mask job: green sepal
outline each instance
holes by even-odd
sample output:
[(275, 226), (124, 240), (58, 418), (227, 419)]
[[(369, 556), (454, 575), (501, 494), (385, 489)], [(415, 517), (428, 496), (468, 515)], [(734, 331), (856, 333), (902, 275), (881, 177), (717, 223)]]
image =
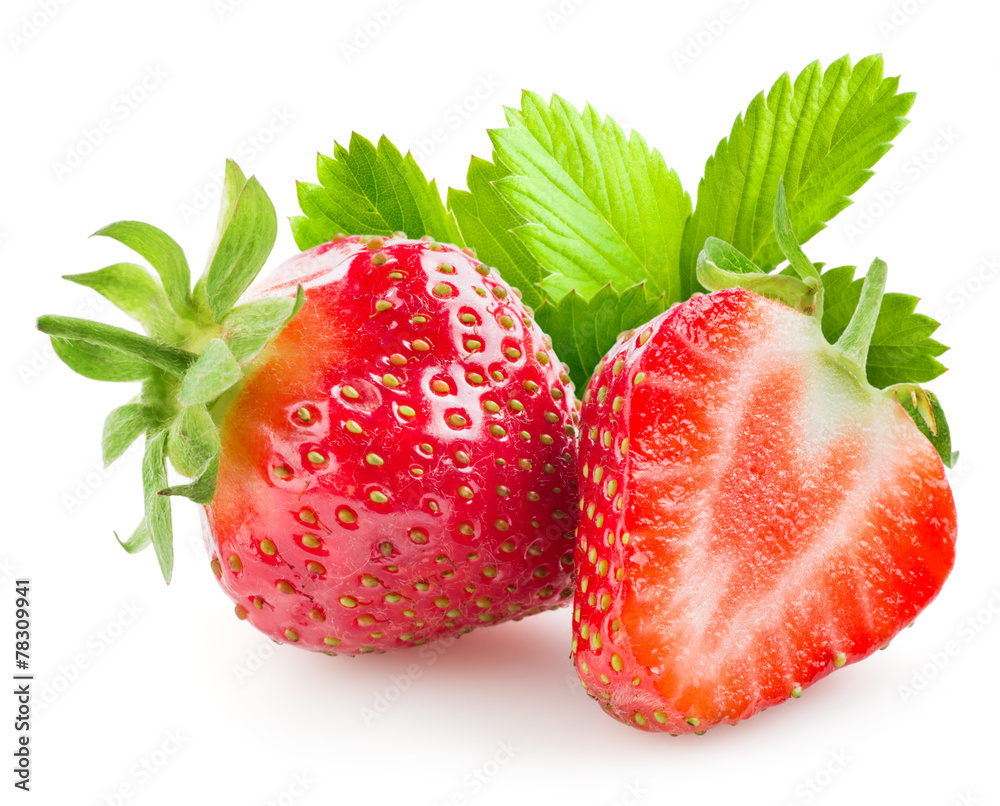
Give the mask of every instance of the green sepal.
[(190, 270), (183, 250), (173, 239), (160, 229), (146, 223), (134, 221), (119, 221), (95, 232), (94, 236), (105, 236), (117, 240), (145, 258), (160, 276), (162, 286), (173, 310), (181, 317), (190, 317), (192, 313), (192, 302), (190, 290)]
[[(162, 284), (140, 264), (120, 263), (95, 272), (72, 275), (66, 279), (96, 290), (147, 329), (149, 336), (102, 323), (69, 317), (41, 316), (37, 328), (52, 337), (57, 354), (81, 375), (104, 380), (143, 380), (139, 397), (113, 411), (105, 420), (102, 451), (106, 464), (117, 460), (142, 433), (147, 435), (142, 467), (145, 515), (128, 540), (115, 539), (131, 554), (153, 544), (164, 579), (170, 581), (173, 564), (170, 496), (181, 495), (208, 506), (214, 498), (221, 459), (218, 429), (206, 405), (224, 393), (236, 394), (243, 372), (212, 314), (229, 324), (227, 336), (245, 364), (252, 360), (301, 309), (306, 297), (301, 286), (289, 297), (258, 301), (225, 318), (269, 255), (278, 229), (273, 207), (255, 179), (246, 180), (236, 163), (228, 162), (218, 234), (205, 272), (191, 293), (188, 264), (178, 245), (160, 230), (139, 222), (121, 221), (95, 233), (119, 240), (146, 258), (159, 274)], [(189, 483), (168, 487), (167, 458), (180, 472), (195, 479)], [(222, 418), (225, 403), (216, 401), (216, 415)]]
[(934, 393), (924, 389), (915, 384), (899, 384), (888, 388), (884, 391), (899, 403), (911, 418), (921, 432), (931, 443), (946, 467), (954, 469), (959, 456), (958, 452), (953, 452), (949, 425), (943, 409), (937, 397)]
[[(916, 312), (917, 297), (891, 292), (884, 295), (869, 350), (866, 371), (869, 383), (877, 389), (900, 383), (925, 383), (944, 373), (945, 367), (935, 358), (947, 351), (947, 347), (931, 338), (940, 325), (932, 317)], [(832, 345), (840, 338), (858, 305), (863, 284), (863, 278), (854, 279), (855, 266), (843, 266), (825, 270), (822, 275), (825, 303), (822, 323), (824, 335)]]
[[(742, 275), (743, 274), (752, 275), (765, 273), (762, 269), (732, 245), (715, 237), (709, 237), (705, 242), (704, 247), (699, 256), (698, 264), (700, 269), (702, 265), (730, 274)], [(707, 286), (711, 290), (719, 290)]]
[(774, 234), (780, 249), (791, 267), (801, 280), (809, 283), (814, 292), (812, 306), (809, 312), (821, 319), (823, 314), (823, 288), (819, 271), (805, 254), (795, 234), (787, 205), (783, 181), (779, 180), (776, 192), (773, 214)]
[(205, 471), (191, 483), (165, 488), (159, 491), (160, 496), (179, 496), (186, 497), (196, 503), (206, 505), (211, 503), (215, 494), (219, 465), (219, 458), (215, 457), (209, 464)]
[(144, 518), (126, 541), (122, 541), (118, 536), (117, 532), (113, 533), (116, 539), (124, 550), (131, 554), (137, 553), (149, 546), (152, 541), (152, 536)]
[(820, 293), (820, 285), (814, 278), (808, 278), (804, 281), (786, 274), (766, 274), (749, 259), (732, 246), (714, 237), (706, 239), (704, 248), (699, 256), (696, 275), (699, 283), (710, 292), (736, 287), (743, 288), (768, 298), (777, 300), (805, 314), (815, 311), (816, 300)]
[(201, 475), (212, 461), (219, 457), (220, 449), (220, 438), (215, 424), (205, 405), (197, 405), (184, 408), (170, 426), (167, 444), (167, 455), (172, 465), (180, 474), (190, 478), (195, 478)]
[(242, 191), (248, 181), (242, 170), (234, 160), (226, 159), (225, 172), (216, 230), (214, 238), (209, 250), (206, 266), (210, 266), (213, 262), (223, 235), (231, 221)]
[(244, 185), (229, 216), (224, 216), (225, 226), (206, 272), (205, 291), (207, 302), (217, 322), (221, 321), (256, 277), (273, 248), (277, 233), (277, 219), (273, 205), (255, 177), (251, 177)]
[[(64, 339), (77, 340), (88, 343), (92, 346), (111, 348), (123, 354), (129, 359), (139, 359), (178, 377), (184, 374), (197, 358), (195, 354), (163, 343), (149, 337), (103, 323), (78, 318), (44, 315), (37, 320), (37, 327), (41, 332)], [(136, 380), (149, 376), (147, 373), (127, 380)], [(70, 364), (77, 372), (85, 373)]]
[[(165, 581), (169, 584), (172, 575), (173, 561), (173, 543), (171, 511), (169, 498), (160, 495), (160, 491), (168, 484), (165, 460), (165, 451), (167, 440), (167, 431), (161, 431), (156, 434), (148, 436), (142, 466), (142, 474), (144, 498), (144, 518), (136, 532), (123, 546), (130, 552), (137, 551), (151, 542), (155, 552)], [(143, 533), (148, 531), (148, 541)], [(134, 544), (136, 548), (129, 548), (129, 544)]]
[(272, 297), (248, 303), (233, 309), (222, 321), (223, 337), (238, 364), (244, 365), (258, 355), (284, 328), (299, 311), (304, 303), (304, 287), (298, 285), (295, 298)]
[(776, 191), (773, 213), (774, 236), (782, 253), (798, 276), (804, 280), (810, 277), (819, 280), (819, 272), (811, 261), (806, 257), (799, 241), (795, 235), (790, 215), (787, 206), (787, 201), (783, 182), (779, 179)]
[(139, 322), (150, 336), (162, 334), (176, 319), (162, 285), (144, 268), (134, 263), (118, 263), (93, 272), (71, 275), (64, 275), (64, 279), (95, 290), (133, 319)]
[(864, 278), (860, 299), (849, 323), (834, 346), (838, 350), (862, 369), (866, 368), (870, 346), (882, 305), (887, 274), (886, 263), (876, 257)]
[(193, 292), (193, 303), (196, 309), (202, 311), (210, 310), (206, 294), (206, 284), (208, 269), (211, 265), (217, 252), (220, 241), (231, 219), (241, 192), (246, 183), (246, 176), (235, 161), (227, 158), (215, 233), (208, 254), (205, 269), (195, 285)]
[(102, 440), (102, 453), (104, 465), (108, 466), (121, 456), (127, 449), (145, 430), (147, 426), (147, 419), (145, 415), (145, 408), (141, 403), (131, 402), (114, 409), (105, 419)]
[(216, 338), (208, 342), (189, 370), (184, 376), (177, 394), (178, 401), (184, 406), (192, 406), (209, 402), (242, 379), (242, 369), (223, 339)]
[(80, 375), (95, 380), (117, 382), (124, 382), (140, 380), (148, 377), (154, 371), (154, 367), (146, 361), (114, 348), (84, 341), (53, 336), (51, 340), (54, 352), (64, 363)]
[(568, 367), (570, 376), (577, 390), (584, 388), (595, 366), (612, 346), (622, 332), (642, 325), (665, 309), (665, 295), (650, 296), (644, 284), (638, 284), (626, 289), (620, 294), (609, 283), (589, 300), (574, 292), (567, 295), (556, 304), (546, 301), (536, 310), (536, 320), (552, 340), (555, 352)]

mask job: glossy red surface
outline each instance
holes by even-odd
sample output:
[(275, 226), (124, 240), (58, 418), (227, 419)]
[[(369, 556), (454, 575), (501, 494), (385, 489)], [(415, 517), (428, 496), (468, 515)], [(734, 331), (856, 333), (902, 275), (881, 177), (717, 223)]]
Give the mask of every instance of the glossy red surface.
[(254, 295), (291, 294), (300, 282), (307, 292), (304, 308), (263, 355), (227, 411), (222, 431), (223, 453), (217, 496), (207, 509), (211, 552), (218, 560), (220, 583), (252, 624), (274, 638), (311, 649), (355, 653), (411, 646), (443, 634), (514, 618), (567, 602), (571, 584), (576, 465), (573, 391), (566, 374), (517, 295), (495, 273), (455, 247), (396, 239), (365, 244), (351, 238), (311, 249), (282, 266)]

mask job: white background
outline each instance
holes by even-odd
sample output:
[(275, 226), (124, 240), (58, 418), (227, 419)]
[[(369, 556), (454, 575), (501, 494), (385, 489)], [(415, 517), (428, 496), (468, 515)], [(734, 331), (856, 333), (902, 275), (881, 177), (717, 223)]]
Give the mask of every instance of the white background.
[[(52, 804), (296, 803), (499, 804), (508, 802), (774, 804), (896, 803), (917, 804), (1000, 803), (997, 758), (1000, 562), (997, 520), (997, 303), (998, 202), (997, 5), (985, 0), (675, 2), (398, 0), (387, 24), (353, 54), (344, 49), (387, 3), (176, 0), (170, 2), (6, 0), (0, 19), (0, 149), (4, 460), (0, 462), (5, 520), (0, 542), (0, 674), (12, 674), (14, 578), (31, 577), (36, 682), (33, 792), (11, 794), (14, 697), (0, 694), (2, 802)], [(962, 464), (952, 475), (960, 522), (957, 567), (938, 599), (887, 651), (835, 674), (802, 697), (739, 726), (677, 740), (616, 724), (582, 694), (569, 659), (569, 609), (471, 634), (453, 646), (360, 658), (331, 658), (273, 645), (237, 619), (210, 574), (194, 505), (175, 505), (177, 564), (171, 587), (163, 585), (152, 552), (129, 558), (111, 533), (129, 534), (141, 515), (136, 449), (109, 471), (99, 471), (101, 418), (135, 390), (81, 379), (54, 360), (32, 322), (43, 312), (128, 320), (61, 276), (133, 258), (122, 246), (86, 236), (114, 219), (133, 218), (157, 224), (183, 243), (197, 272), (214, 229), (215, 207), (191, 215), (229, 155), (259, 177), (282, 217), (296, 212), (294, 179), (314, 180), (314, 156), (355, 131), (414, 149), (437, 128), (445, 137), (421, 163), (442, 187), (463, 185), (469, 153), (489, 156), (488, 127), (502, 125), (502, 104), (517, 105), (521, 87), (593, 104), (657, 146), (693, 194), (707, 156), (754, 94), (811, 61), (884, 52), (888, 73), (919, 94), (909, 125), (852, 206), (806, 247), (813, 260), (867, 265), (877, 253), (889, 263), (889, 287), (922, 296), (922, 310), (940, 317), (950, 372), (933, 383), (949, 413)], [(289, 229), (282, 222), (271, 266), (295, 252)], [(104, 117), (113, 125), (93, 149), (81, 144)], [(58, 168), (73, 151), (89, 152), (67, 173)], [(372, 718), (381, 695), (393, 702)], [(121, 95), (146, 96), (128, 108)]]

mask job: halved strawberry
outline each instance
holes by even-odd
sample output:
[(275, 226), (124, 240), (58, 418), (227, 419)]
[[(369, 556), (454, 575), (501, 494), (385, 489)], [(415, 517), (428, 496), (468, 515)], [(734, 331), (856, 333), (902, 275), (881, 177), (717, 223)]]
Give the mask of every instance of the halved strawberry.
[[(584, 394), (581, 421), (581, 487), (573, 648), (576, 666), (585, 687), (616, 719), (645, 729), (684, 733), (739, 721), (800, 693), (821, 677), (884, 646), (934, 598), (953, 565), (956, 520), (954, 504), (939, 454), (895, 398), (898, 391), (870, 387), (862, 367), (884, 284), (884, 264), (875, 263), (850, 331), (835, 348), (825, 341), (817, 317), (740, 287), (695, 297), (622, 338), (599, 365)], [(800, 301), (800, 308), (815, 314), (820, 290), (814, 280), (702, 272), (703, 285), (720, 278)]]

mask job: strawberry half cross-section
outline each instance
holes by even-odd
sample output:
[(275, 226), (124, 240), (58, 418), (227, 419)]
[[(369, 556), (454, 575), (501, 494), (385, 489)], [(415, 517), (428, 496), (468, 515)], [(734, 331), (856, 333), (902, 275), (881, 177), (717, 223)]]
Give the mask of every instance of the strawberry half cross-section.
[(702, 255), (698, 280), (715, 293), (698, 295), (621, 338), (598, 367), (585, 392), (581, 420), (581, 487), (573, 645), (576, 668), (585, 688), (614, 718), (641, 729), (678, 733), (701, 732), (721, 723), (733, 724), (800, 694), (822, 677), (883, 647), (936, 596), (954, 564), (956, 509), (939, 452), (899, 401), (910, 402), (923, 425), (939, 434), (947, 427), (932, 395), (912, 385), (882, 390), (869, 385), (863, 368), (885, 284), (885, 263), (874, 262), (852, 322), (835, 346), (821, 332), (822, 286), (816, 269), (801, 258), (782, 209), (776, 215), (783, 247), (802, 277), (763, 274), (733, 248), (713, 239)]

